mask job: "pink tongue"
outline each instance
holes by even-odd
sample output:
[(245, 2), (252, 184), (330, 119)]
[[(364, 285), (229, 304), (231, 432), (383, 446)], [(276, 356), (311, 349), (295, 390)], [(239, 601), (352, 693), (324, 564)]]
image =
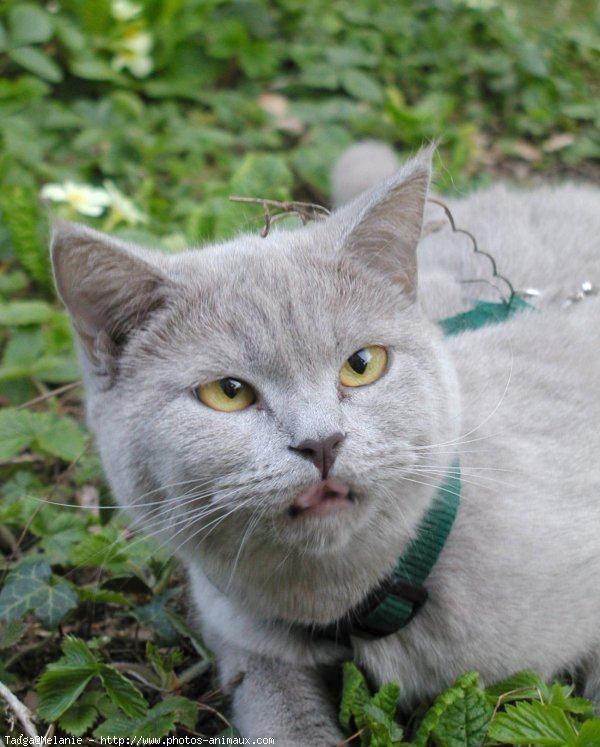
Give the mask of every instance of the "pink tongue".
[(328, 500), (343, 500), (349, 498), (350, 488), (344, 483), (331, 479), (327, 479), (318, 483), (300, 494), (294, 499), (293, 508), (300, 510), (304, 510), (312, 508)]

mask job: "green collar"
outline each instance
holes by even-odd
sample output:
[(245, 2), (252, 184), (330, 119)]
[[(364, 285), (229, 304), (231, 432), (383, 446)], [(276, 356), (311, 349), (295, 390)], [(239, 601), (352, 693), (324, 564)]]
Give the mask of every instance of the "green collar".
[(416, 535), (400, 558), (390, 575), (356, 607), (352, 609), (341, 619), (329, 625), (315, 627), (313, 634), (348, 644), (351, 636), (370, 640), (390, 635), (406, 625), (426, 601), (428, 594), (423, 585), (440, 555), (452, 527), (459, 505), (461, 484), (459, 463), (457, 458), (449, 471), (445, 480), (438, 489), (436, 497), (423, 519)]
[[(424, 584), (440, 555), (453, 525), (460, 501), (461, 486), (459, 457), (456, 457), (431, 506), (425, 515), (415, 536), (389, 576), (358, 605), (350, 610), (343, 618), (328, 625), (311, 628), (312, 635), (321, 636), (350, 645), (350, 638), (355, 637), (371, 640), (387, 636), (405, 627), (428, 599), (428, 593)], [(482, 301), (475, 301), (472, 309), (443, 320), (438, 323), (445, 335), (450, 336), (507, 320), (515, 313), (532, 307), (514, 293), (508, 302), (497, 303)]]
[(443, 320), (438, 323), (445, 335), (450, 336), (469, 330), (477, 329), (481, 327), (499, 323), (505, 321), (518, 311), (522, 311), (533, 308), (518, 295), (513, 294), (509, 302), (497, 302), (475, 301), (472, 309)]

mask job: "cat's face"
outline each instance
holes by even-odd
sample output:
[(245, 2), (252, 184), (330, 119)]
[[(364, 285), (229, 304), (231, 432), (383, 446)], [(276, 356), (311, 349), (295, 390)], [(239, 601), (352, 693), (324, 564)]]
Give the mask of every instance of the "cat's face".
[(408, 237), (388, 246), (397, 227), (378, 208), (384, 197), (355, 215), (349, 211), (301, 230), (274, 232), (265, 239), (247, 236), (226, 245), (167, 258), (129, 251), (102, 236), (67, 226), (55, 238), (57, 281), (79, 333), (87, 375), (88, 413), (115, 495), (125, 505), (135, 504), (148, 532), (165, 533), (184, 556), (232, 565), (257, 551), (283, 560), (287, 554), (324, 555), (337, 552), (374, 533), (408, 537), (423, 511), (430, 489), (403, 479), (430, 444), (451, 440), (457, 427), (452, 379), (437, 347), (435, 331), (421, 318), (414, 290), (415, 202), (418, 222), (425, 192), (420, 182), (394, 196), (400, 226)]

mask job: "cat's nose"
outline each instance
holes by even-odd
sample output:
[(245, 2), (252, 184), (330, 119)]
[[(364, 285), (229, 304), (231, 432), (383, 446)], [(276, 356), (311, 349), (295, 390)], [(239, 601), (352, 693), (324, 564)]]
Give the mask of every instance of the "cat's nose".
[(311, 439), (307, 439), (295, 445), (289, 447), (291, 450), (296, 451), (314, 463), (324, 479), (326, 478), (334, 462), (337, 455), (337, 449), (346, 436), (340, 432), (337, 432), (322, 440)]

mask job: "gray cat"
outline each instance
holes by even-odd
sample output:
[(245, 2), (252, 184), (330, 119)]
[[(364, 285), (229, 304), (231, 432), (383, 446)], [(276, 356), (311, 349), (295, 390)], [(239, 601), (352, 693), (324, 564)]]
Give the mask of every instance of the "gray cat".
[[(478, 670), (486, 684), (527, 667), (550, 677), (565, 669), (583, 673), (586, 694), (600, 703), (600, 298), (591, 292), (600, 281), (600, 193), (576, 186), (520, 192), (501, 187), (450, 203), (457, 225), (469, 229), (517, 290), (534, 287), (528, 306), (498, 323), (445, 336), (438, 324), (485, 301), (496, 303), (507, 288), (464, 234), (452, 233), (438, 204), (427, 204), (431, 152), (423, 152), (385, 181), (336, 210), (328, 219), (293, 230), (272, 230), (266, 238), (246, 234), (224, 244), (168, 256), (141, 249), (78, 225), (58, 224), (51, 242), (57, 287), (72, 316), (79, 342), (87, 396), (87, 416), (116, 498), (151, 533), (169, 541), (186, 564), (204, 638), (217, 654), (222, 683), (233, 683), (234, 720), (245, 737), (275, 737), (278, 747), (331, 746), (343, 740), (322, 674), (323, 667), (353, 657), (377, 684), (396, 679), (407, 704), (432, 696), (466, 670)], [(348, 187), (340, 203), (368, 184), (351, 176), (375, 162), (374, 144), (353, 148), (339, 167), (335, 181)], [(392, 573), (410, 554), (427, 565), (419, 582)], [(394, 619), (380, 622), (382, 600), (401, 610)], [(377, 152), (385, 170), (393, 162)]]

